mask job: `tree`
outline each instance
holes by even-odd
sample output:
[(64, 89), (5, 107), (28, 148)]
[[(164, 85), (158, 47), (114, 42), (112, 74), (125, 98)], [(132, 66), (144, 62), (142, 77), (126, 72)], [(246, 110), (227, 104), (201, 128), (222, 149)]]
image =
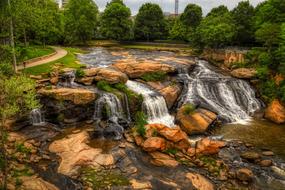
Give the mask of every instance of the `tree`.
[(266, 47), (267, 47), (270, 52), (274, 46), (278, 45), (279, 41), (280, 29), (280, 25), (278, 24), (266, 22), (267, 23), (263, 23), (260, 27), (255, 33), (255, 36), (257, 41), (262, 43)]
[(114, 0), (109, 4), (108, 4), (104, 12), (101, 17), (101, 22), (100, 31), (104, 37), (109, 38), (107, 39), (122, 40), (127, 40), (131, 39), (132, 35), (131, 36), (132, 28), (132, 22), (130, 18), (131, 14), (131, 13), (130, 9), (125, 6), (122, 1), (118, 0)]
[(35, 97), (36, 97), (35, 82), (28, 78), (22, 75), (18, 76), (7, 77), (1, 74), (0, 79), (0, 89), (1, 87), (0, 96), (0, 118), (1, 122), (0, 131), (1, 135), (0, 144), (1, 157), (2, 161), (1, 168), (3, 172), (2, 189), (6, 189), (7, 184), (7, 165), (8, 159), (6, 153), (6, 149), (5, 144), (7, 137), (7, 133), (5, 128), (5, 124), (6, 120), (12, 117), (20, 116), (39, 106), (39, 104)]
[(226, 6), (222, 5), (220, 6), (219, 6), (215, 8), (212, 9), (207, 15), (207, 17), (212, 16), (216, 17), (219, 16), (223, 16), (224, 14), (228, 14), (229, 12), (228, 8)]
[(65, 35), (66, 39), (69, 43), (76, 42), (81, 42), (86, 43), (86, 41), (92, 39), (95, 35), (95, 34), (97, 27), (97, 23), (98, 9), (96, 4), (91, 0), (70, 0), (65, 9), (64, 15), (65, 17)]
[(200, 23), (202, 19), (202, 10), (200, 6), (193, 4), (188, 4), (185, 9), (182, 15), (180, 16), (180, 20), (185, 26), (190, 27), (196, 28)]
[(200, 37), (200, 43), (205, 46), (210, 47), (216, 48), (225, 46), (231, 44), (231, 43), (233, 39), (236, 34), (236, 29), (233, 23), (233, 21), (230, 14), (224, 14), (221, 16), (215, 16), (215, 14), (212, 15), (214, 16), (208, 16), (202, 21), (200, 25), (197, 29), (197, 33)]
[(254, 43), (254, 34), (253, 25), (254, 11), (254, 7), (251, 5), (250, 5), (249, 1), (243, 1), (239, 3), (237, 7), (232, 10), (232, 14), (234, 22), (236, 26), (237, 32), (237, 34), (235, 38), (235, 42), (240, 45), (246, 45)]
[(162, 38), (164, 33), (165, 33), (165, 28), (166, 26), (164, 18), (163, 13), (159, 5), (150, 3), (145, 3), (140, 7), (139, 12), (136, 17), (135, 20), (134, 31), (136, 40), (137, 39), (150, 41), (151, 40), (160, 39)]
[(174, 40), (178, 40), (185, 41), (187, 40), (187, 29), (183, 23), (182, 25), (182, 22), (178, 19), (177, 19), (170, 32), (170, 39)]

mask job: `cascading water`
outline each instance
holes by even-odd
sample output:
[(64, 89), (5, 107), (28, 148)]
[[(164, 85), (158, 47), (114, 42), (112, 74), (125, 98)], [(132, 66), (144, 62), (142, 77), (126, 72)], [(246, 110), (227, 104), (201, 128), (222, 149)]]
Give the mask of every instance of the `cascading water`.
[(63, 82), (61, 82), (60, 81), (59, 86), (66, 87), (70, 88), (75, 87), (78, 85), (74, 82), (76, 77), (75, 72), (76, 71), (71, 71), (66, 73), (61, 77), (63, 78)]
[(143, 105), (143, 111), (147, 114), (148, 118), (148, 123), (156, 123), (163, 124), (169, 127), (175, 126), (174, 125), (174, 117), (169, 114), (167, 106), (165, 100), (162, 96), (158, 94), (154, 91), (149, 88), (145, 85), (141, 83), (129, 80), (126, 84), (128, 88), (135, 92), (139, 94), (142, 94), (144, 98)]
[(251, 118), (249, 117), (262, 108), (262, 103), (255, 96), (255, 92), (248, 83), (248, 82), (224, 75), (221, 73), (214, 67), (210, 65), (205, 61), (200, 60), (195, 68), (189, 76), (188, 73), (182, 73), (181, 75), (188, 84), (188, 91), (181, 100), (183, 104), (190, 103), (195, 105), (199, 104), (201, 106), (218, 113), (219, 117), (227, 122), (241, 122)]
[(42, 114), (40, 109), (33, 109), (30, 113), (30, 119), (33, 126), (41, 126), (45, 124), (44, 118), (43, 114)]

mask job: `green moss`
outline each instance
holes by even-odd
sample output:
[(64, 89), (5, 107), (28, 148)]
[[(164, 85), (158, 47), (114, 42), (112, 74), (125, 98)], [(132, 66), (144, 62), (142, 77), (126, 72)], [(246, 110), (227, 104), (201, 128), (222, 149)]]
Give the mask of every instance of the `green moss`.
[(107, 82), (105, 81), (101, 81), (97, 82), (97, 85), (96, 85), (98, 89), (108, 92), (112, 93), (113, 92), (116, 90)]
[(178, 150), (174, 148), (170, 148), (164, 151), (164, 152), (168, 154), (176, 155), (178, 151)]
[(97, 170), (90, 168), (83, 168), (81, 172), (81, 179), (86, 183), (87, 183), (91, 184), (93, 189), (106, 189), (104, 188), (109, 187), (116, 186), (114, 187), (123, 186), (127, 186), (130, 184), (128, 179), (120, 173), (116, 171), (112, 170)]
[(194, 112), (196, 108), (195, 107), (195, 106), (189, 103), (187, 104), (185, 104), (184, 107), (184, 114), (187, 115), (188, 115)]
[(55, 66), (59, 66), (61, 69), (66, 68), (73, 68), (77, 69), (80, 68), (85, 67), (85, 66), (77, 62), (76, 53), (82, 53), (83, 51), (79, 49), (75, 48), (63, 48), (68, 51), (68, 54), (64, 57), (58, 60), (48, 63), (32, 67), (28, 68), (26, 68), (23, 72), (29, 75), (41, 75), (45, 73), (49, 73), (52, 71), (52, 67)]
[(135, 118), (135, 124), (136, 132), (143, 137), (145, 136), (146, 132), (145, 125), (149, 124), (148, 123), (147, 120), (147, 116), (142, 112), (137, 112)]
[(17, 152), (28, 154), (31, 153), (31, 149), (26, 147), (23, 143), (15, 143), (15, 148)]
[(77, 69), (75, 74), (77, 78), (81, 78), (85, 76), (85, 73), (83, 69), (81, 68), (79, 68)]
[(165, 79), (167, 75), (165, 72), (157, 71), (159, 72), (147, 73), (145, 74), (140, 77), (142, 79), (145, 81), (149, 82), (150, 81), (161, 81), (165, 80)]

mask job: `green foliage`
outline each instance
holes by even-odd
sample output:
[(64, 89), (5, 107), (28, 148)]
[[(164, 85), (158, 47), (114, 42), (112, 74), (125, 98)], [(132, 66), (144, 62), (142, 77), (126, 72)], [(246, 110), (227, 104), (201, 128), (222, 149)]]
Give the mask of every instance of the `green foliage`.
[(55, 51), (53, 49), (49, 47), (35, 46), (31, 46), (25, 47), (21, 46), (17, 46), (17, 52), (18, 56), (17, 57), (17, 61), (20, 62), (35, 58), (40, 57), (51, 54)]
[(258, 78), (263, 80), (267, 80), (269, 76), (269, 70), (268, 66), (260, 66), (262, 67), (258, 67), (257, 70), (257, 76)]
[(78, 78), (81, 78), (85, 76), (85, 73), (83, 69), (79, 68), (76, 70), (75, 76)]
[(183, 25), (187, 27), (191, 27), (196, 28), (200, 23), (202, 19), (202, 8), (200, 6), (193, 4), (188, 4), (185, 9), (181, 16), (180, 15), (180, 20)]
[(280, 32), (280, 25), (278, 24), (266, 22), (267, 23), (263, 23), (260, 27), (255, 33), (256, 40), (261, 43), (268, 48), (271, 49), (273, 46), (278, 45)]
[(17, 152), (28, 154), (31, 153), (31, 149), (26, 147), (25, 146), (23, 143), (15, 143), (15, 148)]
[(85, 43), (95, 37), (95, 33), (98, 26), (97, 18), (98, 16), (98, 8), (94, 1), (90, 0), (70, 0), (66, 7), (65, 8), (64, 14), (65, 22), (65, 37), (67, 42), (71, 43), (78, 42), (82, 43), (81, 42)]
[(227, 7), (223, 5), (220, 5), (220, 6), (213, 8), (207, 15), (207, 17), (217, 17), (222, 16), (229, 13), (229, 11)]
[(112, 93), (110, 92), (114, 92), (114, 89), (108, 82), (104, 81), (99, 81), (99, 83), (98, 81), (96, 85), (97, 87), (97, 88), (104, 91), (108, 92)]
[(147, 120), (147, 116), (142, 112), (137, 112), (135, 116), (135, 124), (136, 132), (143, 137), (145, 136), (146, 132), (145, 125), (149, 124), (148, 123)]
[(131, 31), (132, 26), (132, 22), (130, 18), (131, 14), (131, 13), (130, 9), (125, 6), (122, 1), (118, 0), (117, 1), (113, 1), (109, 4), (108, 5), (105, 10), (101, 17), (100, 24), (100, 31), (103, 36), (104, 37), (108, 39), (119, 40), (130, 40), (132, 37), (132, 29)]
[(139, 12), (136, 17), (135, 19), (135, 23), (134, 28), (135, 39), (151, 41), (157, 39), (161, 39), (165, 33), (166, 29), (166, 23), (164, 18), (163, 13), (159, 5), (150, 3), (145, 3), (140, 7)]
[(163, 81), (167, 76), (168, 75), (164, 72), (158, 71), (159, 72), (147, 73), (143, 74), (140, 78), (144, 80), (145, 81), (149, 82), (150, 81)]
[(14, 71), (11, 63), (3, 62), (1, 63), (0, 64), (0, 76), (3, 75), (8, 77), (13, 75), (14, 73)]
[(118, 171), (110, 170), (96, 170), (92, 168), (83, 168), (81, 171), (81, 179), (86, 183), (92, 184), (92, 188), (95, 189), (103, 189), (107, 186), (109, 187), (116, 186), (114, 187), (123, 186), (127, 186), (130, 184), (129, 183), (128, 179), (119, 172)]
[(178, 150), (174, 148), (170, 148), (164, 151), (164, 152), (168, 154), (176, 155), (178, 151)]
[(258, 57), (258, 61), (260, 65), (265, 66), (269, 66), (272, 62), (272, 60), (270, 54), (266, 52), (263, 52), (259, 54)]
[(174, 24), (171, 30), (170, 29), (170, 34), (169, 38), (173, 40), (176, 40), (187, 41), (187, 28), (178, 18)]
[(269, 102), (277, 97), (278, 93), (278, 87), (276, 85), (274, 80), (271, 80), (267, 79), (267, 80), (262, 82), (262, 83), (259, 84), (259, 89), (262, 95), (263, 99), (267, 102)]
[(189, 103), (187, 104), (186, 104), (182, 107), (184, 107), (184, 114), (187, 115), (188, 115), (194, 112), (196, 108), (195, 106)]

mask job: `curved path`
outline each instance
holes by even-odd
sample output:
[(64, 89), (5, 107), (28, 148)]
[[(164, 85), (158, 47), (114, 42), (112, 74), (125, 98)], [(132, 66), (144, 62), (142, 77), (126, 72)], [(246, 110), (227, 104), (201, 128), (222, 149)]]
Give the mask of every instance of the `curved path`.
[[(39, 65), (45, 64), (62, 58), (62, 57), (66, 56), (68, 52), (65, 49), (58, 47), (51, 46), (51, 49), (52, 47), (55, 51), (57, 53), (52, 56), (45, 58), (43, 58), (43, 59), (32, 62), (27, 63), (25, 68), (33, 67)], [(20, 70), (24, 69), (24, 66), (23, 65), (19, 65), (18, 68), (18, 70)]]

